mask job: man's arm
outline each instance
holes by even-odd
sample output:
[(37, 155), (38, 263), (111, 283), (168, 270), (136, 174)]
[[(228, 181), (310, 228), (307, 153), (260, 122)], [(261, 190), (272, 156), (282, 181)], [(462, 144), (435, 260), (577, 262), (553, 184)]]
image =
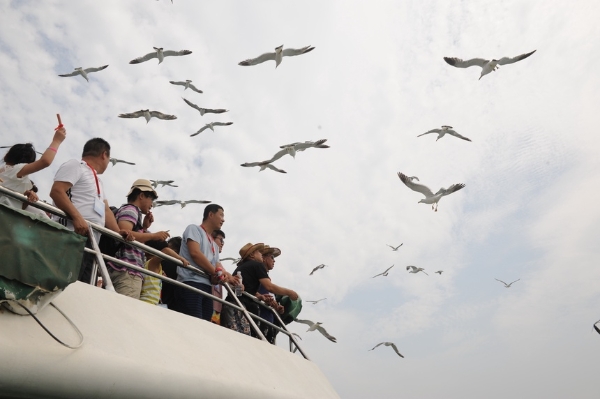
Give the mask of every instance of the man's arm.
[(104, 200), (105, 206), (105, 227), (113, 231), (117, 232), (121, 231), (119, 227), (112, 211), (110, 208), (107, 200)]
[(272, 283), (269, 278), (263, 278), (259, 280), (262, 286), (270, 292), (276, 294), (289, 296), (293, 300), (298, 300), (298, 294), (293, 290), (278, 286)]
[(215, 268), (201, 251), (199, 243), (188, 238), (186, 244), (191, 257), (195, 264), (197, 265), (206, 272), (211, 275), (215, 274)]
[(118, 230), (125, 230), (129, 231), (131, 236), (133, 236), (135, 240), (144, 243), (151, 240), (165, 240), (170, 237), (168, 232), (162, 231), (154, 233), (140, 232), (133, 231), (134, 223), (126, 220), (119, 220), (117, 224), (118, 224)]
[(55, 181), (50, 191), (50, 195), (56, 206), (64, 212), (70, 217), (71, 217), (75, 232), (81, 235), (88, 235), (88, 224), (77, 209), (73, 204), (67, 195), (67, 191), (73, 186), (70, 182)]

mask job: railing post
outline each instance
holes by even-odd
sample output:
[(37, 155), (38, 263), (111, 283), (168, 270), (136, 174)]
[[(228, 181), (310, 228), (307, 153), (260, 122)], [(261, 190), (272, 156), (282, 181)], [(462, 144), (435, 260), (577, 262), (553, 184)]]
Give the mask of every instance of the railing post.
[(94, 232), (91, 226), (88, 223), (88, 236), (95, 252), (96, 260), (94, 264), (94, 268), (92, 272), (92, 276), (93, 282), (89, 283), (95, 286), (95, 277), (97, 273), (98, 264), (99, 265), (101, 274), (104, 282), (105, 282), (105, 289), (109, 291), (115, 292), (115, 290), (111, 280), (106, 266), (97, 242), (96, 243)]
[(261, 340), (266, 341), (266, 338), (262, 333), (253, 319), (249, 314), (248, 310), (245, 307), (237, 297), (231, 288), (229, 284), (225, 282), (223, 285), (225, 286), (228, 291), (229, 294), (234, 298), (238, 305), (239, 306), (243, 309), (243, 312), (245, 316), (248, 320), (251, 326), (257, 333), (257, 334)]

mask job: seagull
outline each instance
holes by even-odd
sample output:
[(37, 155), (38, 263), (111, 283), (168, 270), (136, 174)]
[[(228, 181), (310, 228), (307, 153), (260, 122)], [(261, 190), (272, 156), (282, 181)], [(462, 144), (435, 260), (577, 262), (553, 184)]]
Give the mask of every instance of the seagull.
[(443, 270), (439, 270), (435, 272), (433, 272), (439, 274), (440, 276), (443, 272)]
[(428, 134), (433, 133), (437, 133), (438, 135), (436, 141), (443, 137), (446, 133), (461, 139), (468, 141), (472, 141), (470, 139), (459, 134), (454, 130), (453, 131), (452, 126), (443, 125), (440, 129), (433, 129), (417, 136), (418, 137)]
[(287, 173), (286, 171), (278, 168), (273, 165), (272, 164), (273, 160), (267, 160), (269, 161), (253, 162), (241, 164), (242, 167), (251, 167), (258, 166), (260, 167), (259, 172), (264, 171), (262, 170), (268, 169), (267, 168), (280, 173)]
[(326, 330), (322, 327), (321, 328), (322, 323), (320, 322), (315, 323), (309, 320), (295, 319), (293, 320), (300, 323), (306, 324), (310, 326), (307, 332), (317, 330), (324, 336), (331, 341), (337, 344), (336, 339), (336, 338), (328, 334)]
[(437, 212), (438, 203), (440, 199), (444, 196), (448, 195), (461, 189), (465, 187), (465, 184), (455, 184), (451, 185), (448, 189), (440, 188), (435, 194), (426, 186), (419, 183), (414, 183), (411, 178), (409, 178), (401, 172), (398, 172), (398, 176), (403, 183), (412, 190), (422, 193), (426, 198), (419, 201), (421, 203), (432, 204), (432, 208)]
[(424, 270), (424, 268), (417, 267), (415, 266), (410, 265), (406, 267), (406, 270), (410, 270), (409, 273), (415, 273), (422, 272), (427, 275), (428, 275)]
[(112, 164), (114, 166), (118, 163), (122, 163), (132, 165), (137, 165), (134, 163), (130, 162), (114, 158), (110, 157), (109, 160)]
[(285, 155), (288, 154), (295, 158), (296, 152), (304, 151), (309, 148), (330, 148), (329, 146), (324, 144), (328, 139), (323, 139), (312, 142), (314, 141), (298, 142), (284, 145), (280, 146), (281, 150), (276, 153), (271, 159), (272, 162), (279, 159)]
[(89, 80), (87, 74), (90, 73), (97, 72), (103, 70), (109, 66), (105, 65), (100, 67), (94, 68), (88, 68), (84, 69), (81, 67), (74, 68), (74, 72), (67, 74), (60, 74), (57, 76), (64, 77), (70, 77), (80, 75), (87, 81), (89, 82)]
[(148, 61), (153, 58), (158, 58), (159, 64), (163, 62), (164, 57), (173, 56), (182, 56), (187, 55), (193, 53), (188, 50), (175, 51), (169, 50), (164, 51), (162, 47), (161, 48), (153, 47), (155, 51), (147, 54), (141, 57), (139, 57), (129, 62), (129, 64), (137, 64), (142, 63)]
[(398, 251), (398, 250), (403, 244), (403, 243), (395, 247), (391, 245), (387, 244), (386, 245), (390, 247), (392, 250), (393, 251)]
[(132, 113), (120, 114), (119, 113), (118, 117), (123, 118), (135, 118), (144, 117), (148, 123), (152, 117), (164, 120), (173, 120), (178, 118), (173, 115), (169, 115), (156, 111), (150, 111), (147, 109), (145, 110), (140, 110)]
[(275, 48), (275, 52), (265, 53), (253, 59), (248, 59), (240, 62), (238, 65), (245, 66), (251, 66), (259, 64), (269, 60), (274, 60), (276, 63), (276, 69), (281, 62), (283, 57), (288, 56), (295, 56), (304, 54), (312, 51), (315, 47), (308, 46), (298, 49), (283, 49), (283, 45), (282, 45)]
[(378, 276), (388, 276), (388, 273), (390, 269), (394, 267), (394, 265), (393, 265), (387, 269), (382, 273), (376, 275), (371, 278), (374, 278)]
[(600, 320), (598, 321), (595, 323), (594, 323), (593, 327), (596, 331), (597, 332), (600, 334), (600, 327), (599, 329), (598, 325), (600, 322)]
[(161, 180), (150, 180), (151, 183), (154, 188), (158, 188), (157, 187), (160, 183), (161, 187), (165, 187), (164, 186), (178, 187), (177, 185), (173, 185), (174, 181), (172, 180), (165, 180), (167, 181)]
[(321, 301), (326, 299), (328, 298), (324, 298), (317, 300), (313, 301), (309, 300), (305, 301), (313, 304), (316, 304)]
[(518, 279), (508, 284), (501, 280), (495, 278), (495, 280), (496, 280), (504, 284), (505, 288), (510, 288), (512, 284), (520, 280), (521, 279)]
[(378, 344), (370, 350), (368, 351), (371, 351), (380, 346), (380, 345), (391, 346), (394, 350), (400, 357), (404, 358), (404, 357), (398, 350), (395, 344), (391, 342), (382, 342)]
[(322, 269), (327, 266), (325, 264), (321, 264), (319, 265), (313, 269), (309, 275), (313, 275), (314, 272), (320, 269)]
[(211, 201), (203, 200), (188, 200), (186, 201), (180, 201), (181, 208), (183, 208), (188, 204), (196, 203), (199, 204), (206, 204), (211, 203)]
[(194, 91), (198, 93), (202, 93), (204, 92), (198, 89), (192, 84), (190, 83), (193, 81), (189, 80), (184, 80), (186, 81), (170, 81), (168, 82), (174, 85), (179, 85), (184, 86), (184, 91), (188, 89), (189, 88)]
[(500, 64), (501, 65), (511, 64), (522, 60), (532, 55), (536, 50), (520, 55), (512, 58), (508, 57), (504, 57), (498, 60), (494, 59), (490, 60), (479, 58), (475, 58), (467, 60), (463, 60), (458, 58), (452, 57), (444, 57), (444, 60), (450, 65), (459, 68), (467, 68), (473, 66), (478, 66), (482, 68), (481, 74), (479, 80), (484, 76), (490, 73), (499, 68)]
[(153, 206), (156, 207), (167, 205), (181, 204), (181, 201), (177, 200), (155, 200)]
[(240, 258), (227, 257), (225, 258), (218, 259), (221, 261), (226, 261), (228, 260), (233, 262), (231, 263), (236, 263), (240, 261), (242, 259)]
[(201, 128), (195, 133), (191, 134), (190, 137), (196, 136), (197, 135), (203, 132), (204, 130), (209, 129), (213, 131), (214, 133), (214, 126), (228, 126), (233, 124), (233, 122), (212, 122), (207, 124)]
[(202, 108), (184, 98), (183, 97), (184, 102), (190, 106), (191, 107), (199, 111), (202, 117), (205, 113), (213, 113), (217, 114), (227, 112), (229, 111), (225, 109), (212, 109)]

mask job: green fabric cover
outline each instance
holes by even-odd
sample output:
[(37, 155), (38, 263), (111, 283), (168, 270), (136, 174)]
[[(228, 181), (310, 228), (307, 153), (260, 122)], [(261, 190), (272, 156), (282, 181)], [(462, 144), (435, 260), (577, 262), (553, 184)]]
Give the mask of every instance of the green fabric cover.
[(277, 300), (284, 308), (284, 312), (281, 316), (282, 321), (287, 325), (293, 321), (300, 313), (302, 309), (302, 301), (299, 297), (296, 301), (290, 299), (289, 296), (276, 296)]
[(54, 222), (40, 216), (16, 209), (11, 208), (0, 204), (0, 299), (27, 299), (35, 301), (34, 297), (49, 292), (62, 290), (77, 279), (85, 247), (86, 237), (77, 234)]

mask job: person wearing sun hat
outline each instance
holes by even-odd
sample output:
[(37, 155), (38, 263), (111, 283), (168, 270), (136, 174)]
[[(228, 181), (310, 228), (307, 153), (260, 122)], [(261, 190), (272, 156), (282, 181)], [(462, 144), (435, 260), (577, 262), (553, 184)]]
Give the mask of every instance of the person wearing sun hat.
[[(145, 179), (136, 179), (127, 194), (127, 203), (119, 208), (115, 215), (119, 228), (130, 231), (135, 240), (142, 243), (152, 240), (164, 241), (170, 236), (165, 230), (150, 234), (147, 230), (155, 220), (151, 211), (153, 203), (159, 196), (152, 186), (150, 181)], [(136, 271), (109, 261), (107, 262), (109, 274), (116, 292), (139, 300), (143, 282), (143, 274)], [(145, 255), (143, 250), (130, 245), (121, 245), (114, 257), (122, 261), (144, 268), (145, 262)]]
[[(281, 314), (284, 312), (284, 307), (277, 302), (272, 294), (260, 284), (256, 297), (261, 300)], [(278, 248), (265, 245), (262, 251), (263, 259), (263, 263), (269, 272), (274, 268), (275, 262), (275, 258), (281, 255), (281, 250)], [(259, 326), (266, 338), (271, 343), (275, 344), (275, 337), (278, 331), (266, 324), (263, 326)], [(275, 323), (273, 312), (267, 308), (260, 307), (260, 317), (272, 323)]]
[[(245, 291), (252, 295), (256, 295), (261, 284), (270, 292), (283, 295), (287, 295), (297, 300), (298, 295), (295, 291), (273, 284), (268, 276), (267, 269), (263, 263), (263, 257), (262, 252), (266, 246), (262, 243), (253, 244), (249, 242), (238, 251), (241, 259), (233, 274), (241, 273)], [(241, 312), (229, 307), (225, 307), (221, 316), (221, 324), (226, 327), (247, 334), (255, 335), (254, 331), (250, 329), (249, 322)], [(240, 300), (247, 310), (254, 314), (259, 315), (259, 306), (250, 299), (241, 295)], [(229, 302), (236, 303), (229, 293), (227, 299)]]

